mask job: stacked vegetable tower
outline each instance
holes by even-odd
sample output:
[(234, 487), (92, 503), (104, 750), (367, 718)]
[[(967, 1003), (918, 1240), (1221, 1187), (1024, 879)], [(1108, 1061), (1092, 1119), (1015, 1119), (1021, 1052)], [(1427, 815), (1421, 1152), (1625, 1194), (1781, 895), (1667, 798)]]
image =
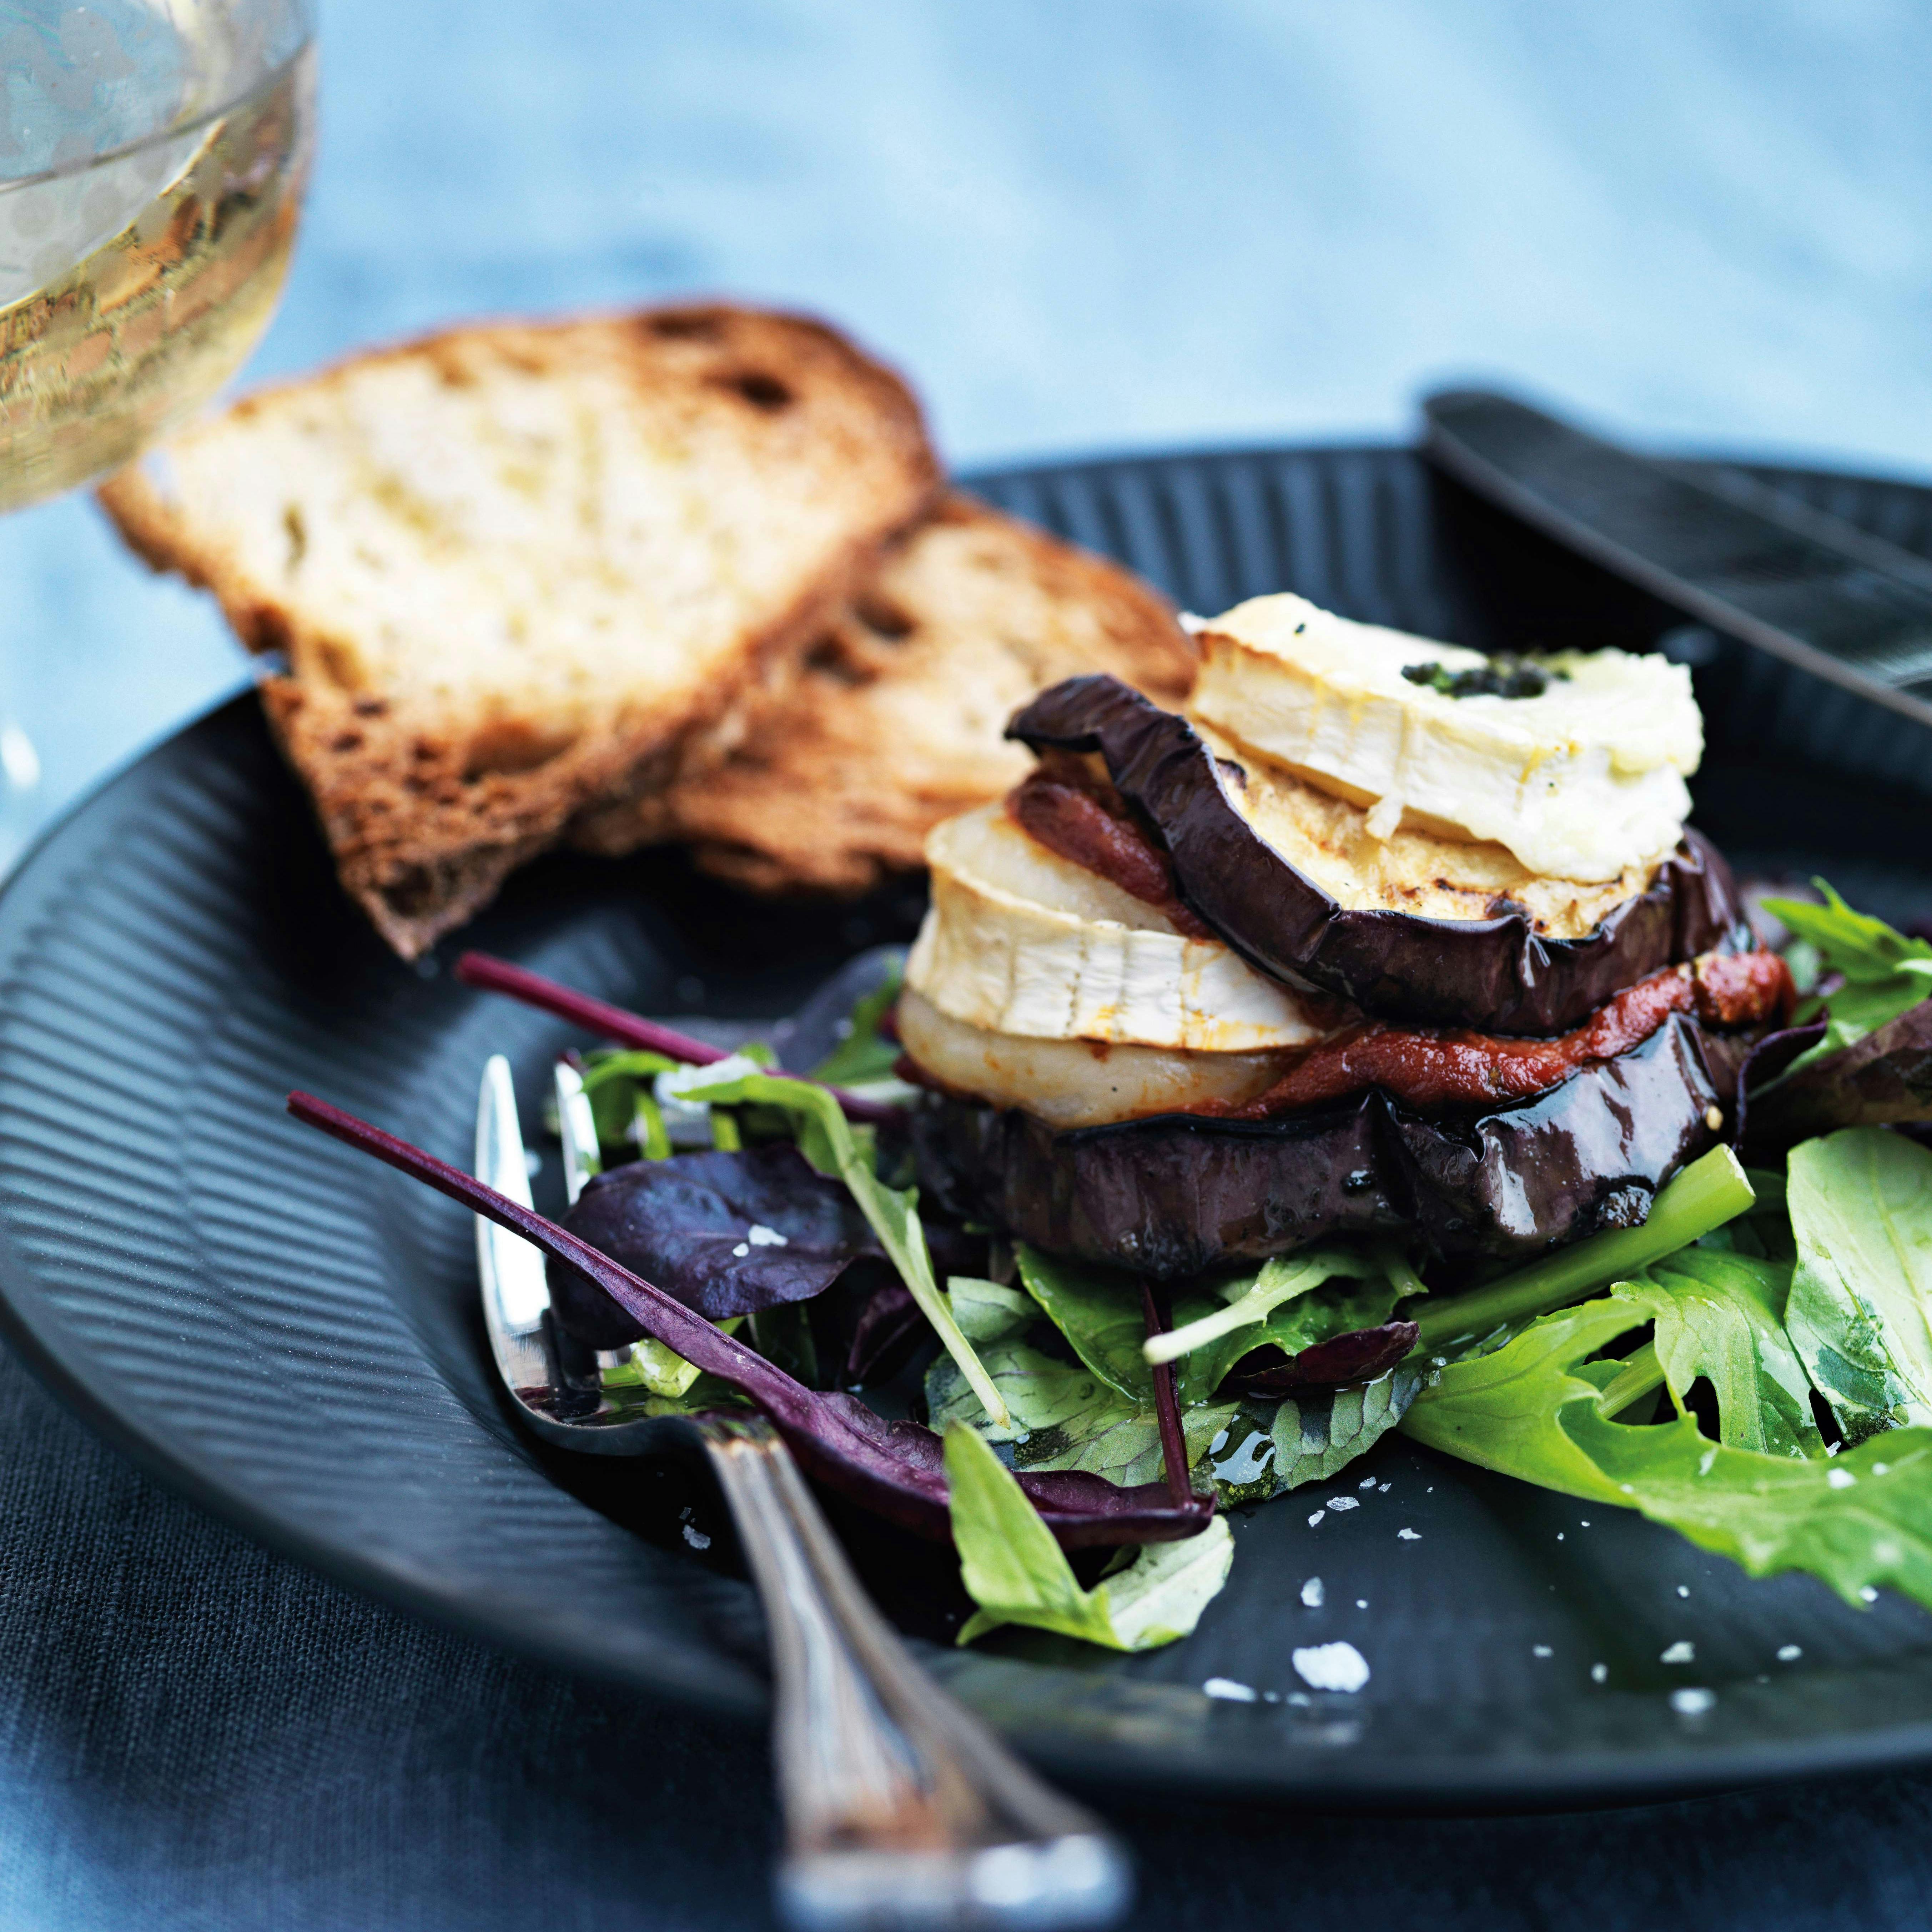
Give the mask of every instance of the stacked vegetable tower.
[(928, 842), (934, 905), (910, 959), (898, 1022), (910, 1070), (944, 1097), (920, 1118), (927, 1176), (957, 1204), (1037, 1248), (1172, 1280), (1343, 1236), (1389, 1236), (1421, 1261), (1514, 1258), (1642, 1220), (1667, 1178), (1736, 1130), (1743, 1061), (1794, 999), (1786, 964), (1753, 938), (1723, 858), (1684, 823), (1702, 732), (1686, 670), (1660, 658), (1610, 651), (1499, 659), (1346, 620), (1287, 594), (1250, 600), (1201, 628), (1202, 672), (1186, 715), (1168, 712), (1108, 676), (1072, 679), (1040, 696), (1010, 725), (1040, 762), (1006, 801), (943, 824)]

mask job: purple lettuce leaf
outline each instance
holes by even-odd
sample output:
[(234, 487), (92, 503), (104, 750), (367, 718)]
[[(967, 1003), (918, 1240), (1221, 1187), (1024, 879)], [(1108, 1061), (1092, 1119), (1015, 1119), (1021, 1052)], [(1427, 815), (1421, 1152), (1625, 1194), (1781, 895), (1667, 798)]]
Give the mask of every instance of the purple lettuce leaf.
[(1305, 1389), (1336, 1388), (1374, 1380), (1401, 1361), (1414, 1346), (1419, 1332), (1415, 1322), (1392, 1320), (1376, 1328), (1348, 1331), (1270, 1363), (1267, 1352), (1256, 1351), (1223, 1382), (1223, 1390), (1249, 1397), (1272, 1398)]
[[(1754, 1156), (1846, 1126), (1904, 1125), (1932, 1120), (1932, 999), (1921, 1001), (1849, 1046), (1806, 1063), (1767, 1084), (1755, 1062), (1749, 1073), (1760, 1084), (1750, 1096), (1745, 1119), (1746, 1142)], [(1793, 1029), (1809, 1042), (1820, 1036), (1819, 1028)], [(1774, 1036), (1766, 1048), (1789, 1036)]]
[[(884, 1258), (882, 1250), (842, 1180), (817, 1173), (791, 1142), (769, 1142), (730, 1151), (712, 1150), (626, 1163), (593, 1178), (562, 1220), (563, 1227), (713, 1322), (818, 1297), (862, 1258)], [(548, 1270), (555, 1316), (566, 1331), (596, 1348), (615, 1348), (639, 1340), (645, 1329), (580, 1270), (554, 1260)]]

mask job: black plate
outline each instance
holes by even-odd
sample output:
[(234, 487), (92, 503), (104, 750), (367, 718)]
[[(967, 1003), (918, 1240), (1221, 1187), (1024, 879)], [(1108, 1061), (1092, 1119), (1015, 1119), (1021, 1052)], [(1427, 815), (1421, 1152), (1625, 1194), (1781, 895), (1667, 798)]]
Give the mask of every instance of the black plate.
[[(460, 1161), (484, 1054), (509, 1052), (530, 1101), (566, 1028), (391, 960), (340, 896), (302, 802), (245, 699), (216, 712), (113, 781), (46, 838), (0, 898), (0, 1273), (8, 1334), (74, 1405), (152, 1470), (223, 1515), (332, 1574), (522, 1649), (743, 1717), (762, 1708), (761, 1625), (714, 1493), (695, 1468), (553, 1455), (518, 1432), (497, 1396), (476, 1311), (471, 1226), (457, 1208), (285, 1118), (283, 1094), (307, 1086)], [(1657, 1527), (1473, 1472), (1394, 1440), (1342, 1479), (1238, 1519), (1233, 1580), (1187, 1642), (1130, 1660), (1023, 1634), (967, 1654), (946, 1648), (946, 1564), (855, 1525), (861, 1562), (956, 1689), (1065, 1777), (1331, 1804), (1490, 1807), (1621, 1799), (1932, 1755), (1932, 1617), (1891, 1598), (1861, 1613), (1798, 1576), (1755, 1582)], [(1651, 639), (1670, 615), (1498, 524), (1395, 448), (1274, 452), (1074, 466), (980, 479), (986, 494), (1127, 559), (1202, 610), (1287, 584), (1353, 614), (1477, 642)], [(596, 991), (660, 1013), (773, 1016), (853, 950), (910, 931), (919, 892), (805, 913), (739, 898), (663, 856), (622, 866), (562, 857), (532, 868), (464, 938)], [(1932, 908), (1932, 875), (1918, 832), (1932, 758), (1846, 697), (1701, 638), (1681, 636), (1712, 716), (1701, 818), (1746, 867), (1828, 868), (1844, 889), (1900, 920)], [(1779, 480), (1898, 540), (1932, 549), (1932, 494), (1900, 485), (1779, 474)], [(1301, 1697), (1292, 1650), (1346, 1637), (1372, 1666), (1359, 1696)], [(1213, 1678), (1278, 1695), (1248, 1704), (1204, 1694)], [(1690, 1686), (1716, 1693), (1708, 1714), (1684, 1714), (1670, 1693)], [(1660, 1661), (1688, 1640), (1694, 1664)]]

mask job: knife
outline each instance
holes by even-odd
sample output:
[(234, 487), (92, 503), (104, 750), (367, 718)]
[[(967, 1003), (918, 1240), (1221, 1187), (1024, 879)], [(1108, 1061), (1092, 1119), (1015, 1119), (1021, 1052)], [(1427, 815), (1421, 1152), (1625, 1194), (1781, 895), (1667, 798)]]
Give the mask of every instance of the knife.
[(1450, 390), (1425, 398), (1424, 454), (1446, 473), (1522, 521), (1712, 628), (1776, 656), (1924, 724), (1932, 724), (1932, 563), (1742, 476), (1720, 476), (1634, 453), (1511, 398), (1483, 391)]

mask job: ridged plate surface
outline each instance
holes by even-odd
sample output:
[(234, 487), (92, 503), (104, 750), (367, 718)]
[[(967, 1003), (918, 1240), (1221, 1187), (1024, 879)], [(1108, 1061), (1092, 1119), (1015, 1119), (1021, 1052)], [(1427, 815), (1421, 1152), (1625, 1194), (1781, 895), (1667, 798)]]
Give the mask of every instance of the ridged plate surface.
[[(0, 897), (0, 1289), (8, 1333), (76, 1406), (153, 1469), (220, 1513), (333, 1574), (511, 1645), (742, 1716), (763, 1706), (762, 1625), (714, 1492), (693, 1465), (600, 1462), (549, 1453), (518, 1432), (495, 1391), (476, 1310), (471, 1229), (459, 1210), (286, 1119), (282, 1095), (307, 1086), (460, 1161), (483, 1058), (509, 1052), (533, 1116), (542, 1071), (569, 1030), (390, 959), (340, 896), (303, 802), (247, 699), (224, 706), (114, 780), (46, 840)], [(1327, 1804), (1487, 1806), (1621, 1798), (1932, 1754), (1932, 1618), (1894, 1598), (1858, 1613), (1802, 1577), (1754, 1582), (1658, 1528), (1474, 1472), (1394, 1441), (1342, 1480), (1238, 1519), (1233, 1582), (1189, 1642), (1132, 1660), (1022, 1635), (967, 1654), (946, 1648), (947, 1564), (858, 1523), (848, 1528), (874, 1585), (956, 1688), (1062, 1775)], [(1671, 615), (1505, 527), (1396, 448), (1276, 451), (1074, 465), (980, 478), (986, 495), (1133, 563), (1198, 610), (1286, 586), (1357, 616), (1474, 642), (1646, 641), (1671, 628)], [(1916, 728), (1738, 649), (1680, 634), (1670, 646), (1694, 662), (1712, 727), (1699, 814), (1744, 869), (1816, 869), (1894, 920), (1932, 911), (1922, 827), (1932, 758)], [(740, 898), (662, 856), (620, 866), (562, 857), (532, 868), (464, 938), (648, 1011), (726, 1018), (779, 1015), (853, 950), (910, 932), (921, 896), (910, 886), (856, 908), (782, 908)], [(1858, 478), (1756, 472), (1904, 544), (1932, 554), (1932, 493)], [(1303, 1700), (1292, 1652), (1346, 1637), (1372, 1666), (1362, 1693)], [(1707, 1715), (1682, 1715), (1669, 1694), (1690, 1684), (1716, 1693)], [(1278, 1695), (1245, 1704), (1203, 1694), (1214, 1677)], [(1688, 1640), (1693, 1665), (1660, 1661)]]

